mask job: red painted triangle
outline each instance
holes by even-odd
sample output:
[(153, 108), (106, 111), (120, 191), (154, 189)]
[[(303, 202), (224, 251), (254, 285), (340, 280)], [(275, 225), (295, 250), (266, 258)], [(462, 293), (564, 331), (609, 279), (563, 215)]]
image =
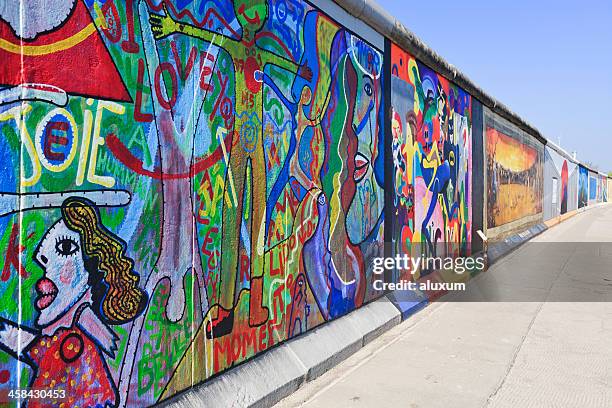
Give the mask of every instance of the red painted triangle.
[[(15, 86), (24, 83), (37, 83), (51, 85), (61, 88), (67, 93), (99, 99), (131, 102), (132, 100), (120, 75), (97, 29), (86, 36), (79, 35), (86, 32), (93, 22), (91, 15), (82, 1), (78, 1), (69, 18), (59, 27), (53, 31), (41, 34), (31, 41), (23, 41), (17, 37), (8, 23), (0, 20), (0, 38), (7, 42), (0, 43), (0, 60), (3, 65), (0, 69), (0, 85)], [(20, 44), (23, 44), (23, 74), (21, 70)]]

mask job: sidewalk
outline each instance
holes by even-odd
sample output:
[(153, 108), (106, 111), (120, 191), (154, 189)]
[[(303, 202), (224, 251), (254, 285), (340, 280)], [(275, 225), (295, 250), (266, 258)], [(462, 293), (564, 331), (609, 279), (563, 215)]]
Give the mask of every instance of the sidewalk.
[[(386, 333), (336, 367), (279, 403), (276, 407), (406, 407), (411, 408), (448, 407), (581, 407), (612, 408), (612, 244), (599, 244), (612, 241), (612, 206), (604, 206), (579, 214), (536, 237), (532, 242), (567, 242), (562, 253), (549, 253), (537, 245), (525, 245), (491, 267), (489, 271), (475, 279), (464, 296), (472, 300), (486, 299), (491, 288), (499, 290), (502, 296), (513, 298), (518, 289), (532, 294), (546, 293), (559, 300), (574, 299), (578, 302), (436, 302)], [(585, 302), (593, 298), (601, 302)], [(587, 240), (593, 244), (579, 244)]]

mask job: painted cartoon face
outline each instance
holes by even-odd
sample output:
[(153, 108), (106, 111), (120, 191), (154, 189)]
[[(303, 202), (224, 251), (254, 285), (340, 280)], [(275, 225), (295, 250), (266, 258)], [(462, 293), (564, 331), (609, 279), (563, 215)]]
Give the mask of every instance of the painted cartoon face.
[(36, 261), (44, 270), (44, 275), (36, 284), (37, 297), (35, 303), (35, 307), (40, 313), (37, 320), (37, 325), (43, 327), (52, 323), (60, 317), (83, 296), (88, 287), (88, 273), (85, 268), (82, 252), (82, 244), (79, 234), (69, 229), (63, 220), (59, 220), (45, 234), (34, 255)]
[(402, 136), (402, 123), (401, 118), (398, 112), (394, 110), (393, 109), (392, 118), (392, 126), (391, 124), (392, 129), (393, 143), (397, 144), (401, 143)]

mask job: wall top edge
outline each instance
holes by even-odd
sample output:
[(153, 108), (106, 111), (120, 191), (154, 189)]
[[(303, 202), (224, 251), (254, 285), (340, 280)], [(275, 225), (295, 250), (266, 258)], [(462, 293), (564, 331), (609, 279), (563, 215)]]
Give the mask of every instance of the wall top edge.
[(513, 123), (539, 140), (545, 145), (550, 142), (539, 130), (478, 86), (468, 77), (454, 66), (448, 62), (428, 46), (398, 20), (387, 12), (373, 0), (332, 0), (348, 13), (370, 25), (380, 33), (399, 46), (407, 50), (415, 57), (461, 87), (493, 111)]
[(547, 140), (547, 146), (568, 160), (576, 164), (580, 163), (579, 162), (578, 160), (573, 158), (571, 154), (561, 147), (553, 142), (549, 140), (548, 142)]
[(599, 171), (587, 166), (587, 165), (582, 164), (583, 167), (587, 169), (590, 173), (595, 173), (593, 174), (599, 175), (600, 173)]

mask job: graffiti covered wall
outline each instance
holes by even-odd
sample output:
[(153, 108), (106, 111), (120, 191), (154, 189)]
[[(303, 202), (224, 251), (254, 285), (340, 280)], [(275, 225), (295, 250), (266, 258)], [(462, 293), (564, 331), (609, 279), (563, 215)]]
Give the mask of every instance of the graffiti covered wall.
[(559, 153), (553, 148), (546, 144), (545, 149), (544, 178), (543, 217), (545, 221), (558, 216), (577, 209), (578, 191), (578, 167), (574, 162), (564, 155)]
[(598, 174), (594, 172), (589, 170), (588, 173), (588, 204), (591, 205), (597, 203), (600, 193), (600, 187), (599, 178)]
[(486, 189), (487, 211), (487, 228), (491, 229), (511, 223), (523, 222), (527, 223), (537, 221), (543, 207), (543, 188), (544, 146), (533, 137), (503, 119), (497, 115), (487, 110), (485, 114), (485, 154), (487, 177)]
[(471, 192), (472, 177), (471, 170), (471, 129), (472, 125), (471, 110), (471, 96), (463, 90), (418, 61), (393, 43), (391, 50), (391, 131), (392, 135), (394, 203), (393, 238), (395, 242), (393, 251), (397, 254), (410, 254), (414, 245), (431, 253), (456, 255), (469, 253), (471, 240), (472, 201)]
[(584, 166), (579, 166), (579, 185), (578, 204), (578, 208), (582, 208), (588, 205), (589, 189), (589, 178), (588, 171)]
[(384, 255), (384, 233), (393, 240), (393, 254), (466, 255), (472, 250), (472, 228), (502, 234), (607, 198), (610, 180), (570, 161), (481, 105), (465, 91), (393, 44), (383, 58), (384, 37), (326, 0), (127, 0), (35, 0), (6, 2), (0, 8), (0, 312), (0, 388), (63, 389), (63, 400), (27, 401), (26, 406), (148, 407), (226, 370), (286, 340), (343, 315), (382, 295), (372, 287), (372, 258)]
[(601, 174), (599, 176), (600, 191), (600, 195), (598, 198), (598, 202), (606, 202), (607, 200), (607, 178), (605, 175)]
[[(344, 314), (381, 294), (371, 290), (371, 257), (383, 255), (383, 107), (382, 36), (375, 44), (348, 30), (311, 4), (300, 0), (213, 0), (206, 2), (160, 0), (52, 1), (30, 1), (23, 10), (16, 1), (0, 8), (0, 132), (1, 193), (0, 256), (0, 386), (65, 389), (67, 406), (149, 406), (251, 357), (276, 344)], [(444, 215), (434, 214), (437, 223), (447, 216), (443, 231), (469, 231), (468, 198), (453, 207), (460, 194), (455, 190)], [(467, 119), (455, 120), (456, 138), (465, 137)]]

